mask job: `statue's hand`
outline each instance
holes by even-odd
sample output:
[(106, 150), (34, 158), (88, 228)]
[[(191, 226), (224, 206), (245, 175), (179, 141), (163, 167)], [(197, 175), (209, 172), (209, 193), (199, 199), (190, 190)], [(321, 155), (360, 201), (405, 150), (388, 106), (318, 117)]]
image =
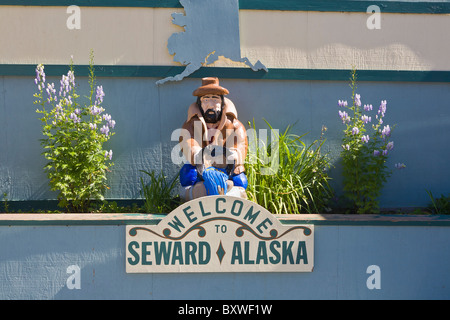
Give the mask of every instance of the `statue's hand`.
[(213, 167), (209, 167), (203, 171), (204, 186), (205, 186), (208, 195), (217, 195), (222, 194), (218, 191), (220, 187), (224, 195), (227, 193), (227, 185), (228, 175), (223, 171), (217, 168)]

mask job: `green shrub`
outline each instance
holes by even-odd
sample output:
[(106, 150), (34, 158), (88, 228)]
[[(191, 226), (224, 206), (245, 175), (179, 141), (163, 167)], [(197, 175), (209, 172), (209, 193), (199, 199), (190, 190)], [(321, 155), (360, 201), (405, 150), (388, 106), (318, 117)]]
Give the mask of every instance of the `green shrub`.
[(426, 190), (430, 198), (430, 205), (427, 207), (435, 214), (450, 214), (450, 195), (448, 196), (441, 195), (441, 197), (437, 198), (436, 198), (432, 195), (431, 191)]
[(49, 180), (51, 190), (58, 191), (59, 206), (70, 212), (88, 212), (91, 200), (104, 200), (103, 194), (106, 188), (106, 173), (112, 165), (112, 151), (105, 150), (103, 146), (114, 134), (115, 121), (111, 119), (111, 115), (104, 113), (105, 109), (101, 106), (104, 96), (103, 87), (95, 84), (93, 53), (91, 52), (89, 75), (90, 93), (84, 106), (79, 103), (79, 96), (76, 91), (75, 75), (72, 60), (68, 74), (62, 76), (58, 95), (54, 83), (46, 83), (44, 65), (37, 65), (35, 82), (39, 91), (33, 95), (36, 99), (34, 103), (41, 106), (36, 112), (42, 115), (42, 132), (45, 138), (40, 140), (44, 150), (43, 154), (48, 161), (45, 167)]
[(167, 180), (167, 177), (161, 172), (161, 176), (156, 176), (154, 171), (149, 172), (141, 170), (144, 173), (150, 178), (149, 184), (145, 184), (143, 177), (140, 178), (141, 184), (141, 195), (144, 199), (144, 211), (147, 213), (169, 213), (175, 209), (181, 203), (178, 197), (173, 195), (175, 189), (178, 184), (178, 174), (171, 180)]
[[(379, 213), (379, 203), (378, 199), (385, 184), (393, 171), (387, 167), (388, 156), (394, 148), (394, 143), (391, 139), (393, 128), (383, 122), (387, 107), (387, 100), (382, 100), (376, 114), (371, 114), (373, 108), (371, 104), (362, 104), (360, 95), (356, 93), (357, 86), (356, 68), (351, 71), (350, 86), (352, 92), (350, 105), (345, 100), (338, 100), (338, 106), (343, 109), (338, 111), (340, 119), (345, 127), (343, 131), (341, 156), (343, 167), (343, 187), (345, 197), (351, 204), (353, 210), (358, 213)], [(402, 169), (407, 166), (402, 163), (396, 163), (395, 168)]]
[[(307, 146), (302, 140), (305, 135), (299, 136), (291, 133), (292, 126), (288, 126), (281, 134), (265, 121), (275, 138), (269, 143), (253, 134), (253, 139), (249, 138), (249, 149), (246, 162), (246, 172), (248, 180), (247, 194), (249, 199), (261, 205), (271, 212), (277, 214), (283, 214), (316, 213), (328, 210), (327, 203), (332, 196), (332, 190), (328, 182), (330, 179), (326, 171), (330, 166), (330, 162), (326, 154), (321, 153), (324, 142), (323, 136), (326, 128), (323, 128), (320, 138)], [(254, 122), (249, 124), (251, 132), (256, 133), (256, 128)]]

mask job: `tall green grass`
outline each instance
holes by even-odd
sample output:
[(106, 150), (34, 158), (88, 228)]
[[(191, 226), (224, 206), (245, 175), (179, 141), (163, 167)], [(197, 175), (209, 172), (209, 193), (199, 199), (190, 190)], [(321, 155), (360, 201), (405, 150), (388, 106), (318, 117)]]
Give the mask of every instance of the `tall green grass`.
[[(264, 207), (269, 211), (276, 214), (320, 213), (328, 209), (327, 204), (333, 193), (329, 183), (330, 178), (327, 173), (327, 169), (330, 168), (330, 161), (327, 154), (322, 154), (322, 148), (325, 141), (324, 136), (325, 128), (323, 128), (320, 138), (308, 145), (302, 140), (306, 135), (299, 136), (291, 133), (292, 128), (291, 124), (281, 133), (274, 130), (268, 122), (264, 120), (275, 138), (267, 142), (259, 137), (249, 140), (249, 150), (246, 161), (246, 172), (249, 184), (247, 190), (248, 198)], [(254, 122), (248, 124), (253, 131), (258, 132)]]
[(174, 191), (178, 184), (178, 174), (172, 179), (169, 180), (162, 172), (158, 177), (154, 171), (149, 172), (140, 170), (150, 178), (150, 182), (147, 184), (144, 183), (144, 179), (140, 177), (141, 185), (141, 195), (144, 199), (144, 211), (147, 213), (169, 213), (175, 209), (181, 203), (178, 196), (174, 196)]

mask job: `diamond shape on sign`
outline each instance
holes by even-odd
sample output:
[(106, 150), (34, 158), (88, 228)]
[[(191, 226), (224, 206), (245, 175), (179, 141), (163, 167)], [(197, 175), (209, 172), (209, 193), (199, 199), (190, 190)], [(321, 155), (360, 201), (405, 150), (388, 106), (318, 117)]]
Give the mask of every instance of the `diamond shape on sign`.
[(226, 253), (222, 245), (222, 244), (221, 240), (218, 248), (216, 252), (217, 255), (219, 259), (220, 263), (222, 262), (223, 258), (224, 257)]

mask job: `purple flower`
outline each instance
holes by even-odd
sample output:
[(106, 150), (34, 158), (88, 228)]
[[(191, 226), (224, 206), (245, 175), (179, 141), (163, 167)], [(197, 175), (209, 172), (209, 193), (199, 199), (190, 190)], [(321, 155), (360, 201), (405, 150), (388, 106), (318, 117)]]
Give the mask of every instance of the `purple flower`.
[(80, 123), (81, 121), (80, 117), (79, 119), (78, 117), (75, 113), (71, 113), (69, 117), (72, 121), (73, 120), (74, 123)]
[(400, 170), (406, 168), (406, 165), (403, 163), (397, 163), (396, 165), (395, 163), (395, 168)]
[(74, 88), (75, 84), (75, 79), (74, 72), (70, 70), (69, 70), (67, 75), (67, 79), (70, 85), (72, 85)]
[(90, 129), (95, 130), (93, 129), (97, 129), (97, 125), (94, 123), (89, 123), (89, 125)]
[(364, 105), (364, 110), (367, 111), (372, 111), (373, 107), (371, 104), (369, 105)]
[(48, 82), (46, 91), (50, 99), (51, 97), (53, 96), (51, 95), (56, 93), (56, 91), (54, 87), (54, 83), (49, 84)]
[(368, 115), (363, 115), (361, 118), (362, 121), (366, 124), (369, 122), (371, 122), (371, 117), (367, 116)]
[(394, 147), (394, 142), (390, 141), (392, 142), (389, 142), (386, 146), (386, 150), (392, 150)]
[(107, 122), (107, 124), (110, 128), (114, 128), (116, 123), (114, 119), (113, 121), (111, 115), (107, 114), (104, 114), (102, 118)]
[(78, 108), (77, 107), (74, 111), (74, 112), (76, 115), (80, 115), (81, 114), (81, 110)]
[(359, 129), (357, 127), (353, 127), (352, 130), (352, 135), (357, 135), (359, 133)]
[(376, 150), (374, 150), (373, 155), (375, 156), (379, 156), (380, 155), (380, 151)]
[(345, 111), (341, 112), (343, 111), (339, 111), (339, 115), (344, 124), (345, 124), (345, 123), (350, 121), (350, 117), (348, 115)]
[(58, 114), (63, 112), (63, 108), (61, 106), (61, 102), (55, 106), (55, 112)]
[(108, 121), (106, 122), (111, 121), (111, 115), (108, 114), (104, 114), (103, 116), (103, 120)]
[(100, 130), (100, 132), (106, 136), (108, 136), (109, 132), (109, 127), (106, 125), (104, 125)]
[(94, 105), (90, 109), (91, 114), (94, 116), (98, 115), (104, 111), (105, 110), (101, 107), (98, 107)]
[(115, 120), (111, 120), (109, 121), (108, 122), (108, 126), (113, 129), (114, 128), (116, 123)]
[(348, 144), (344, 145), (342, 145), (342, 148), (345, 150), (350, 150), (350, 145)]
[(72, 101), (71, 99), (73, 98), (70, 96), (67, 98), (65, 97), (61, 99), (61, 102), (66, 104), (67, 106), (71, 106), (73, 102)]
[(103, 91), (103, 87), (101, 86), (97, 86), (96, 95), (95, 105), (98, 105), (102, 103), (103, 102), (103, 98), (105, 95), (105, 93)]
[(382, 103), (381, 104), (379, 108), (378, 114), (382, 113), (381, 114), (381, 115), (383, 118), (386, 111), (387, 102), (388, 101), (384, 100), (380, 102)]
[(61, 96), (61, 95), (65, 97), (75, 86), (75, 79), (74, 74), (73, 72), (69, 70), (67, 75), (62, 75), (62, 77), (60, 81), (60, 87), (59, 96)]
[[(36, 73), (35, 84), (42, 83), (40, 82), (45, 83), (45, 77), (44, 66), (41, 64), (36, 67)], [(39, 90), (43, 89), (44, 88), (43, 84), (41, 87), (39, 84)]]
[(364, 134), (361, 138), (362, 142), (367, 143), (368, 143), (370, 138), (369, 135), (365, 135), (364, 137)]
[(355, 103), (359, 108), (361, 105), (360, 95), (359, 94), (355, 94)]
[(109, 160), (112, 160), (112, 157), (113, 153), (111, 149), (108, 153), (108, 151), (105, 151), (104, 157), (107, 158), (109, 158)]
[(385, 126), (384, 125), (383, 131), (382, 129), (381, 133), (383, 137), (384, 138), (389, 137), (391, 134), (391, 129), (389, 125)]
[(348, 105), (347, 101), (339, 100), (338, 102), (338, 106), (341, 107), (346, 107)]

